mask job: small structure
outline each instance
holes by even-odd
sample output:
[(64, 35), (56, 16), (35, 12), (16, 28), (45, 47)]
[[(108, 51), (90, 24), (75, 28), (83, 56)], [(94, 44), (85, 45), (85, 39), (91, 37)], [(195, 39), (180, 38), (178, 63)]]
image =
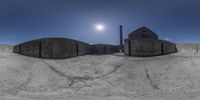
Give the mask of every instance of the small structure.
[(151, 56), (162, 55), (176, 52), (176, 46), (175, 44), (168, 41), (166, 41), (158, 39), (158, 35), (154, 33), (154, 32), (149, 29), (145, 27), (142, 27), (138, 29), (129, 34), (128, 39), (125, 39), (125, 44), (124, 46), (125, 54), (131, 56)]

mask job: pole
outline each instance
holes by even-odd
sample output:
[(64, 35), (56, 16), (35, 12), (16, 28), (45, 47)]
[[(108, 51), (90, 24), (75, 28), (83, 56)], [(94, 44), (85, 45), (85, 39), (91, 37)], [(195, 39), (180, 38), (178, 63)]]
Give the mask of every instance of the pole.
[(175, 39), (175, 34), (173, 32), (173, 36), (174, 42), (173, 40), (174, 44), (176, 42)]
[(121, 24), (120, 26), (120, 53), (124, 52), (123, 51), (123, 28)]

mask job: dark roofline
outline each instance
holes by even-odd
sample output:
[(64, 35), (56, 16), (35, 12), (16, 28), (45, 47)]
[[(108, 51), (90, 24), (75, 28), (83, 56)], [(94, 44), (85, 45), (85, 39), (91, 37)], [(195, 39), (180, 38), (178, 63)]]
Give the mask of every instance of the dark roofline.
[(31, 42), (41, 41), (46, 40), (53, 39), (57, 39), (60, 40), (58, 39), (62, 40), (60, 39), (65, 40), (69, 40), (83, 43), (88, 44), (90, 43), (88, 43), (77, 40), (69, 38), (59, 37), (45, 37), (43, 38), (35, 39), (27, 41), (17, 44), (15, 45), (20, 45)]
[(145, 29), (149, 30), (152, 34), (158, 38), (159, 36), (153, 31), (145, 26), (141, 26), (143, 27), (138, 28), (130, 33), (128, 36), (128, 37), (133, 34), (139, 30), (144, 28)]

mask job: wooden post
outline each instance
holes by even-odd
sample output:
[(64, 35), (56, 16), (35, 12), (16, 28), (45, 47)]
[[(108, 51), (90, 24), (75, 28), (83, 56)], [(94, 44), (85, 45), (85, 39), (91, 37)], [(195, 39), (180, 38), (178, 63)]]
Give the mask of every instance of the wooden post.
[(128, 40), (128, 55), (131, 56), (131, 42), (132, 41)]
[(123, 51), (123, 28), (121, 24), (120, 26), (120, 53), (124, 52)]
[(76, 43), (76, 44), (76, 55), (79, 56), (79, 49), (78, 51), (79, 47), (78, 43)]
[(42, 42), (39, 42), (39, 58), (43, 57), (42, 56)]

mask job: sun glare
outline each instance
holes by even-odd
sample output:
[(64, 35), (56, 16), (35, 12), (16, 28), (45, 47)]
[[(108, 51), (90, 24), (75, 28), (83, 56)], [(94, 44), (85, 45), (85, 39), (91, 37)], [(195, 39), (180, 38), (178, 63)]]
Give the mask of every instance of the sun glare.
[(105, 28), (106, 27), (102, 24), (98, 24), (95, 26), (96, 30), (101, 31), (103, 31)]

